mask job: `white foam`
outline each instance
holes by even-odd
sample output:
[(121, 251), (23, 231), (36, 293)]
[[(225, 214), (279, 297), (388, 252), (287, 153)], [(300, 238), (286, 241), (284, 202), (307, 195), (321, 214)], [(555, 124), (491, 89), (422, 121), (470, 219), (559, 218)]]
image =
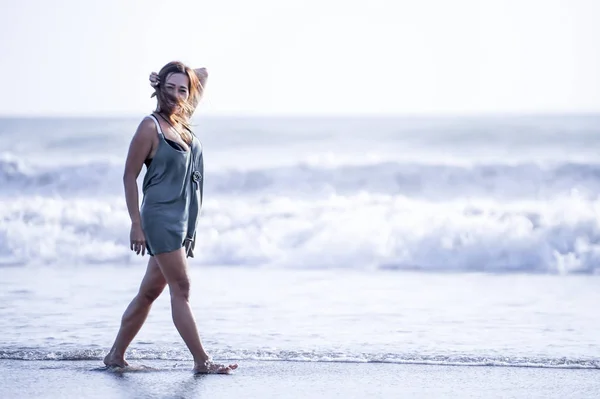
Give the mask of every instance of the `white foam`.
[[(595, 273), (600, 263), (600, 201), (573, 196), (542, 202), (532, 200), (506, 203), (489, 200), (430, 202), (398, 196), (364, 193), (351, 196), (332, 195), (326, 198), (308, 200), (284, 196), (208, 199), (199, 226), (196, 263), (216, 265), (261, 266), (280, 268), (318, 268), (409, 269), (455, 271)], [(0, 213), (0, 257), (7, 263), (24, 263), (85, 264), (103, 262), (143, 262), (128, 249), (129, 217), (122, 197), (95, 199), (68, 199), (35, 197), (4, 200)]]
[(122, 198), (105, 198), (101, 200), (87, 199), (70, 199), (39, 197), (31, 198), (16, 198), (12, 200), (4, 200), (0, 213), (0, 254), (4, 259), (4, 263), (52, 263), (63, 264), (126, 261), (129, 257), (125, 247), (129, 218), (122, 204)]
[[(563, 358), (502, 356), (452, 355), (436, 355), (401, 353), (358, 353), (320, 350), (306, 351), (274, 350), (214, 350), (214, 357), (223, 360), (241, 360), (295, 362), (328, 363), (380, 363), (403, 364), (467, 366), (512, 367), (575, 369), (600, 369), (600, 363), (597, 359), (589, 358)], [(25, 350), (0, 348), (0, 359), (36, 361), (67, 361), (102, 360), (106, 352), (102, 350), (79, 349), (52, 351), (40, 348), (32, 348)], [(189, 362), (190, 356), (187, 351), (170, 347), (155, 349), (131, 349), (127, 359), (134, 360), (167, 360)], [(137, 370), (161, 370), (142, 366)], [(170, 366), (169, 370), (173, 370), (176, 366)]]

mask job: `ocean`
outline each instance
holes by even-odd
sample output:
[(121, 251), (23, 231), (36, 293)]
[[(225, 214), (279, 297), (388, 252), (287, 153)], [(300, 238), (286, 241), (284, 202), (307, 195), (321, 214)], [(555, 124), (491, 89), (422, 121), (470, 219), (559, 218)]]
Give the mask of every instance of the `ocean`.
[[(570, 397), (597, 397), (600, 362), (600, 316), (596, 309), (600, 299), (600, 115), (559, 115), (444, 117), (222, 117), (198, 115), (193, 124), (203, 146), (205, 165), (205, 196), (194, 259), (190, 259), (193, 307), (206, 346), (216, 359), (239, 361), (241, 376), (246, 363), (253, 372), (276, 362), (307, 365), (383, 365), (414, 373), (416, 366), (445, 375), (447, 367), (561, 370), (565, 373), (595, 373), (583, 379), (562, 373), (557, 376), (584, 390)], [(129, 142), (143, 115), (136, 118), (2, 118), (0, 126), (0, 367), (10, 371), (1, 393), (12, 395), (19, 392), (12, 375), (22, 379), (34, 370), (67, 370), (95, 378), (93, 371), (111, 345), (125, 307), (136, 292), (148, 258), (134, 255), (128, 248), (129, 220), (123, 193), (122, 173)], [(191, 358), (171, 321), (168, 294), (163, 294), (131, 348), (128, 361), (161, 370), (185, 370)], [(559, 391), (530, 391), (524, 383), (522, 392), (529, 397), (550, 397)], [(439, 397), (461, 396), (460, 385), (453, 391), (451, 378)], [(346, 394), (387, 395), (372, 386)], [(319, 397), (335, 397), (332, 384), (320, 391)], [(540, 384), (549, 374), (537, 374)], [(390, 379), (397, 372), (387, 368)]]

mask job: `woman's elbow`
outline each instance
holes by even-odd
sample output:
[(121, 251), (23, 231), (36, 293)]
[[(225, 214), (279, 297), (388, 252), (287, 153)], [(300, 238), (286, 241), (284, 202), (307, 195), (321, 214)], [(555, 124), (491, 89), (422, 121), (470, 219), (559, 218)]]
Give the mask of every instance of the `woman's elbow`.
[(130, 171), (125, 170), (122, 177), (124, 185), (126, 186), (130, 184), (136, 184), (137, 178), (136, 174)]

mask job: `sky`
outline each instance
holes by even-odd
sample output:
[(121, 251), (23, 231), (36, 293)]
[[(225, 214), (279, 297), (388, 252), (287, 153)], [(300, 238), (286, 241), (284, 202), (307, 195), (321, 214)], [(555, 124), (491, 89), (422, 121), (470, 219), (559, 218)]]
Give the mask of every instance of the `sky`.
[(402, 114), (463, 114), (600, 112), (600, 13), (600, 1), (594, 0), (284, 0), (141, 1), (127, 0), (84, 1), (80, 0), (0, 0), (0, 74), (3, 78), (0, 115), (133, 116), (152, 111), (155, 103), (147, 76), (171, 60), (180, 60), (195, 68), (205, 66), (210, 76), (199, 111), (211, 115)]

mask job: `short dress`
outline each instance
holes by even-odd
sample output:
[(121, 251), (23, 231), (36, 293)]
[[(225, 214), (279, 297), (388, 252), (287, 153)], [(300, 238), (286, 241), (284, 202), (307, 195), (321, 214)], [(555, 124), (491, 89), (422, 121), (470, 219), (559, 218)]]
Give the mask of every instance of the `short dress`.
[(203, 160), (202, 145), (196, 136), (192, 133), (193, 141), (188, 152), (183, 149), (175, 143), (169, 144), (162, 131), (160, 124), (154, 115), (148, 115), (156, 124), (159, 137), (159, 145), (154, 157), (146, 164), (147, 168), (142, 187), (143, 197), (140, 212), (142, 229), (145, 235), (147, 252), (151, 256), (176, 250), (185, 246), (185, 241), (190, 241), (187, 257), (193, 257), (193, 250), (195, 246), (197, 224), (202, 204), (203, 192)]

